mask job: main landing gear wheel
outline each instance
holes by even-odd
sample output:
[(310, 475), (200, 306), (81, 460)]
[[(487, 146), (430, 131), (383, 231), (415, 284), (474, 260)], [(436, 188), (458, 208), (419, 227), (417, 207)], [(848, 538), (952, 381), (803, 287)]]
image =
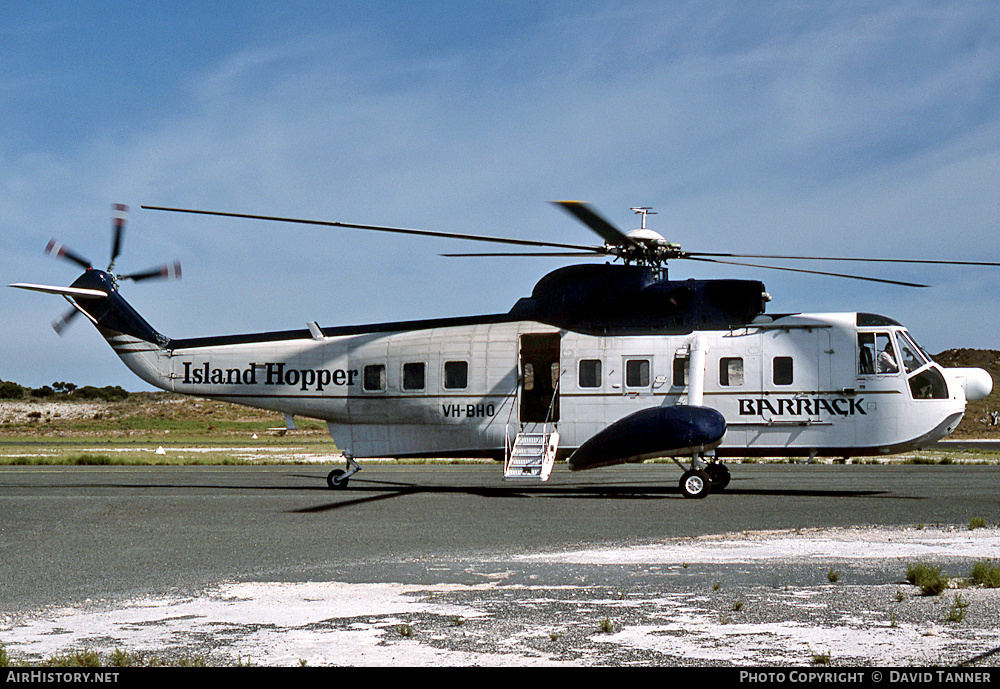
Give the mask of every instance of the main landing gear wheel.
[(716, 492), (720, 491), (727, 487), (731, 479), (731, 475), (729, 469), (725, 465), (718, 463), (715, 463), (705, 466), (704, 470), (712, 484), (712, 490)]
[(703, 470), (695, 470), (685, 471), (680, 480), (680, 488), (685, 498), (701, 499), (706, 497), (712, 492), (712, 482), (707, 473)]

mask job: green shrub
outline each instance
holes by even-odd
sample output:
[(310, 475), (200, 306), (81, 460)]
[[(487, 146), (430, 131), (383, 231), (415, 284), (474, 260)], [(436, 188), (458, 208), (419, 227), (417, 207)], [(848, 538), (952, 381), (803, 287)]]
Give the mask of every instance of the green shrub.
[(939, 595), (948, 587), (948, 578), (941, 574), (940, 568), (920, 563), (908, 565), (906, 577), (908, 582), (918, 587), (923, 595)]
[(30, 392), (32, 397), (39, 399), (44, 399), (56, 394), (53, 388), (49, 386), (43, 386), (39, 388), (33, 388)]
[(102, 388), (98, 388), (93, 386), (83, 386), (75, 390), (74, 396), (79, 399), (95, 400), (116, 401), (128, 398), (129, 393), (119, 386), (106, 386)]
[(987, 588), (1000, 588), (1000, 564), (996, 561), (982, 560), (975, 563), (971, 571), (969, 578), (972, 583), (983, 586)]
[(8, 381), (0, 381), (0, 399), (20, 399), (24, 397), (25, 391), (23, 387), (16, 383)]
[(68, 463), (72, 465), (85, 466), (104, 466), (116, 463), (111, 457), (106, 455), (90, 454), (86, 454), (74, 455), (68, 459)]

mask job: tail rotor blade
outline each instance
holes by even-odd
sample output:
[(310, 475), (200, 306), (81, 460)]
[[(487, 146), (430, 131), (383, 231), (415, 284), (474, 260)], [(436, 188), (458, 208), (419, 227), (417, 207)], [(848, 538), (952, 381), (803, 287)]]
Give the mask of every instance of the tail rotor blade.
[(75, 307), (65, 313), (62, 317), (52, 323), (52, 327), (58, 335), (62, 336), (67, 328), (78, 314), (79, 312)]
[(47, 245), (45, 251), (46, 255), (53, 255), (59, 258), (64, 258), (81, 266), (85, 269), (90, 269), (93, 265), (84, 258), (73, 252), (60, 242), (55, 239), (51, 239)]
[(119, 276), (120, 279), (125, 280), (141, 281), (155, 279), (179, 279), (181, 276), (181, 266), (178, 260), (173, 263), (150, 269), (126, 275)]

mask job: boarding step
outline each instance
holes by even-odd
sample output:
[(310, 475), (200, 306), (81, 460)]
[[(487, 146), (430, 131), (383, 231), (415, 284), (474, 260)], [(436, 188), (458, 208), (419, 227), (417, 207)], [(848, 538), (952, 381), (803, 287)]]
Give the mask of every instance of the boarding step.
[(506, 459), (504, 469), (504, 480), (511, 480), (530, 479), (546, 481), (551, 473), (558, 447), (559, 435), (555, 429), (539, 432), (522, 432), (518, 433)]

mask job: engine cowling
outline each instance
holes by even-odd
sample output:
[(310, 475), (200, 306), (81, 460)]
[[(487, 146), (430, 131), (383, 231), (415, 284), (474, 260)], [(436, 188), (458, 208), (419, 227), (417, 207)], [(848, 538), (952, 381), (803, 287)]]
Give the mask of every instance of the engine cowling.
[(726, 429), (725, 419), (721, 413), (708, 407), (679, 405), (644, 409), (618, 420), (586, 441), (570, 456), (568, 463), (571, 470), (576, 471), (631, 462), (638, 462), (655, 457), (674, 456), (708, 451), (720, 445)]

